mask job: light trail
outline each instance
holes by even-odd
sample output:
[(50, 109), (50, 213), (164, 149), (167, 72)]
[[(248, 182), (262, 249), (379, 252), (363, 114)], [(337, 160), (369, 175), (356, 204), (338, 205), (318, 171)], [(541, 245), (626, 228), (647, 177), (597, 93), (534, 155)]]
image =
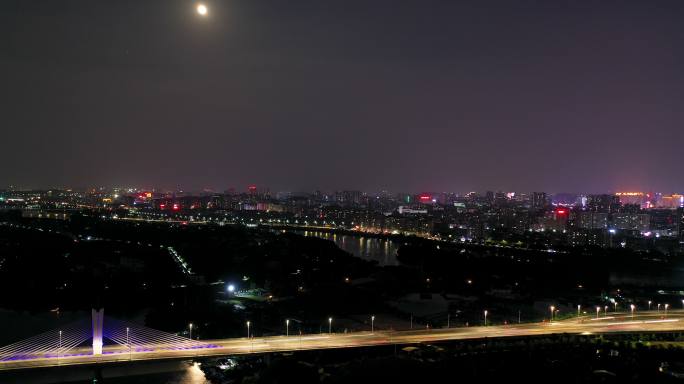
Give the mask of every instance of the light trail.
[[(587, 322), (570, 319), (550, 323), (537, 323), (424, 330), (360, 332), (343, 334), (274, 336), (268, 337), (197, 341), (113, 319), (106, 318), (104, 335), (118, 345), (105, 345), (102, 355), (93, 356), (91, 347), (82, 347), (83, 332), (62, 333), (64, 344), (56, 355), (55, 331), (42, 334), (23, 342), (16, 343), (0, 349), (0, 370), (25, 369), (41, 367), (107, 363), (217, 356), (324, 349), (363, 347), (458, 340), (535, 336), (558, 334), (593, 334), (676, 331), (684, 331), (684, 323), (681, 319), (682, 313), (673, 312), (668, 315), (675, 318), (652, 318), (657, 314), (645, 312), (636, 316), (640, 320), (633, 320), (630, 315), (617, 313), (610, 322)], [(129, 346), (122, 331), (125, 327), (129, 329)]]

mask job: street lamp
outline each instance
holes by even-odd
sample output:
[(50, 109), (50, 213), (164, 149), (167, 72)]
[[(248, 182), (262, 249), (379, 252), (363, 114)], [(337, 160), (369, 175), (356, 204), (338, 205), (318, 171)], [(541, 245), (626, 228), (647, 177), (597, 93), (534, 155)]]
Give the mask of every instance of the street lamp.
[(332, 319), (333, 321), (332, 317), (329, 317), (328, 321), (329, 323), (329, 334), (333, 333), (331, 332), (332, 328)]
[(598, 320), (599, 316), (600, 308), (598, 305), (596, 308), (596, 317)]
[(648, 302), (648, 310), (650, 311), (651, 306), (652, 302), (650, 299)]
[(634, 317), (635, 305), (633, 304), (630, 305), (631, 313), (631, 318), (634, 319)]
[(246, 322), (247, 332), (247, 338), (250, 338), (250, 328), (251, 322), (249, 321)]
[(664, 304), (665, 313), (665, 317), (667, 317), (667, 312), (669, 305), (670, 304)]
[(618, 311), (617, 310), (617, 304), (618, 304), (616, 300), (614, 303), (614, 312)]
[(488, 311), (486, 310), (484, 310), (484, 326), (487, 326), (487, 319)]
[(581, 305), (578, 304), (577, 307), (577, 316), (579, 320), (581, 309)]
[(604, 316), (607, 316), (607, 310), (608, 306), (606, 306), (608, 305), (604, 306)]
[(58, 361), (59, 359), (61, 354), (62, 344), (62, 333), (63, 333), (60, 329), (59, 334), (59, 338), (58, 355)]
[(551, 320), (549, 321), (553, 321), (554, 316), (555, 306), (550, 306), (551, 318), (550, 318)]
[(189, 325), (189, 337), (192, 341), (192, 331), (193, 325), (191, 322)]
[(129, 359), (130, 361), (132, 356), (131, 352), (130, 337), (129, 339), (130, 329), (129, 327), (126, 327), (126, 344), (128, 348), (129, 352)]
[(371, 332), (374, 333), (374, 323), (375, 317), (373, 314), (371, 317)]
[(286, 319), (286, 336), (289, 336), (289, 326), (290, 320), (288, 319)]
[(657, 305), (657, 313), (659, 313), (661, 305), (659, 302)]

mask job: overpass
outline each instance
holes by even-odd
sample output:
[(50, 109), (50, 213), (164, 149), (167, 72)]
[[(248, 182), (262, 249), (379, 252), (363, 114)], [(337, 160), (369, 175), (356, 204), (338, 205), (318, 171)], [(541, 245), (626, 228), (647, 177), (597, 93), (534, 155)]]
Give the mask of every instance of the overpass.
[(610, 316), (590, 317), (586, 316), (554, 322), (418, 330), (361, 332), (339, 334), (329, 333), (287, 336), (276, 336), (197, 341), (98, 315), (94, 312), (92, 326), (83, 321), (57, 331), (51, 331), (0, 349), (0, 371), (47, 367), (121, 363), (131, 361), (146, 361), (278, 352), (361, 347), (489, 338), (520, 337), (559, 334), (586, 334), (661, 332), (684, 332), (684, 311), (671, 311), (667, 314), (654, 311), (645, 311), (635, 315), (627, 313), (614, 313)]

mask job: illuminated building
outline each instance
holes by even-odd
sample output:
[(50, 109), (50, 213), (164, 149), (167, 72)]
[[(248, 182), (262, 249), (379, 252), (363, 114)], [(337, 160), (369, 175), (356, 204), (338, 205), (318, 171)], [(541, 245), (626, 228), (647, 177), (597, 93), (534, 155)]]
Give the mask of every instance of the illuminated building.
[(589, 210), (597, 212), (613, 212), (619, 209), (621, 204), (619, 196), (615, 195), (603, 194), (598, 195), (587, 195), (586, 206)]
[(677, 229), (679, 233), (679, 238), (680, 242), (684, 247), (684, 208), (680, 208), (676, 211), (677, 213), (677, 217), (678, 227)]
[(617, 213), (612, 215), (612, 227), (618, 229), (625, 230), (648, 231), (650, 226), (650, 214)]
[(604, 229), (608, 228), (609, 217), (608, 213), (602, 212), (586, 211), (576, 213), (575, 226), (582, 229)]
[(547, 194), (544, 192), (533, 192), (532, 194), (532, 198), (531, 205), (533, 209), (543, 209), (547, 206), (548, 202)]
[(680, 208), (684, 207), (684, 195), (678, 194), (673, 194), (671, 195), (664, 195), (660, 197), (656, 204), (657, 207), (662, 208), (673, 209)]
[(339, 204), (343, 206), (357, 206), (362, 204), (364, 194), (360, 191), (338, 191), (335, 195), (335, 201)]
[(636, 204), (642, 206), (646, 202), (647, 194), (640, 192), (618, 192), (614, 194), (619, 198), (621, 204)]
[(405, 206), (399, 206), (396, 211), (400, 214), (426, 214), (428, 213), (427, 209), (423, 208), (417, 208)]
[(559, 208), (545, 213), (544, 217), (540, 218), (540, 228), (544, 230), (562, 231), (567, 229), (570, 215), (570, 209), (566, 208)]
[(416, 199), (416, 201), (422, 204), (432, 204), (437, 202), (437, 198), (432, 194), (428, 193), (423, 193), (419, 195), (418, 195)]

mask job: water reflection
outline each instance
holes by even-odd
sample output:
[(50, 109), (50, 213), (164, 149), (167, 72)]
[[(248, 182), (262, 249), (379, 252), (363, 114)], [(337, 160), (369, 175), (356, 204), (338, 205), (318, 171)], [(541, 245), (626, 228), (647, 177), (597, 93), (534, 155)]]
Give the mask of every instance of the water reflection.
[(207, 379), (197, 363), (181, 362), (182, 366), (177, 367), (180, 368), (174, 372), (157, 373), (140, 375), (135, 375), (115, 378), (109, 378), (104, 381), (108, 384), (193, 384), (213, 384)]
[(172, 380), (167, 382), (167, 384), (186, 384), (184, 383), (193, 384), (211, 384), (211, 382), (206, 379), (204, 374), (200, 368), (199, 369), (198, 363), (194, 363), (194, 364), (190, 366), (176, 378)]
[(316, 237), (332, 241), (340, 248), (358, 257), (370, 260), (376, 260), (381, 265), (398, 265), (396, 254), (399, 244), (389, 239), (342, 234), (328, 232), (310, 231), (291, 231), (307, 237)]

